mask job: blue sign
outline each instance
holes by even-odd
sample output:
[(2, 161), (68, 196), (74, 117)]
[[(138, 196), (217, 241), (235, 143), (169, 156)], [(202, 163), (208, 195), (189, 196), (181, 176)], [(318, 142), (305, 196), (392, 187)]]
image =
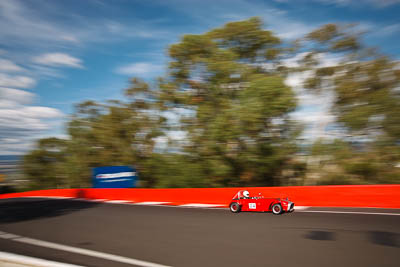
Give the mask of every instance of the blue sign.
[(135, 169), (131, 167), (127, 166), (108, 166), (106, 167), (98, 167), (93, 169), (93, 188), (130, 188), (135, 187), (137, 177), (137, 173)]

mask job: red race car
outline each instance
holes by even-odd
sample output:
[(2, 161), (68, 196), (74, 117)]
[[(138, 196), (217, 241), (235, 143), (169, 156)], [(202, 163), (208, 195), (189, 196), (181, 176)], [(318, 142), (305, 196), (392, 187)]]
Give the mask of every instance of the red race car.
[(259, 192), (259, 195), (255, 197), (250, 197), (248, 190), (240, 190), (233, 198), (230, 204), (230, 209), (233, 213), (237, 213), (241, 211), (248, 211), (267, 212), (272, 211), (272, 213), (276, 215), (281, 214), (285, 212), (292, 212), (294, 209), (294, 203), (288, 200), (288, 198), (284, 199), (276, 198), (264, 198)]

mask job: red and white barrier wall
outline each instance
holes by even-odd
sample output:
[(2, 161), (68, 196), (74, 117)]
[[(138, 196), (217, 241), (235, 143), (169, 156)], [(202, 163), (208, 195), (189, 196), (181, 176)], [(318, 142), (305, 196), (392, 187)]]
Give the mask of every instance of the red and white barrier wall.
[(81, 198), (91, 200), (121, 202), (128, 202), (140, 204), (158, 204), (167, 205), (202, 206), (227, 207), (235, 193), (239, 190), (245, 189), (249, 191), (251, 196), (260, 193), (265, 197), (287, 197), (298, 206), (333, 207), (364, 207), (387, 208), (400, 208), (400, 185), (344, 185), (342, 186), (302, 186), (280, 187), (259, 187), (237, 188), (193, 188), (171, 189), (60, 189), (32, 191), (19, 193), (5, 194), (0, 195), (0, 199), (19, 197), (49, 197), (72, 198)]

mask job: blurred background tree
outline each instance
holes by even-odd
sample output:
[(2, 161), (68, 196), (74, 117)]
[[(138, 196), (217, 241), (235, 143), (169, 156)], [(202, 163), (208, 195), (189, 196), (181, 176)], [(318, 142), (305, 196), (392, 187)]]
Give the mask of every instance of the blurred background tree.
[[(400, 76), (399, 63), (380, 53), (376, 48), (366, 47), (361, 41), (362, 34), (356, 31), (355, 25), (340, 25), (328, 24), (310, 33), (302, 40), (304, 48), (309, 51), (302, 65), (303, 70), (312, 70), (310, 77), (305, 83), (306, 87), (317, 92), (332, 90), (335, 97), (332, 111), (338, 122), (346, 131), (347, 136), (342, 137), (348, 141), (335, 148), (337, 142), (325, 146), (322, 152), (331, 156), (330, 162), (336, 164), (338, 168), (334, 176), (321, 181), (319, 183), (398, 183), (400, 178), (400, 152), (399, 148), (400, 134)], [(319, 67), (319, 60), (322, 54), (334, 55), (339, 61), (336, 65), (327, 67)], [(321, 144), (314, 144), (314, 151)]]
[(67, 176), (66, 161), (68, 145), (66, 140), (55, 138), (47, 138), (37, 141), (37, 148), (23, 157), (23, 170), (26, 176), (30, 178), (28, 188), (32, 189), (55, 188), (64, 188), (69, 186), (69, 177)]
[[(398, 183), (400, 179), (400, 157), (399, 140), (400, 136), (399, 71), (398, 63), (361, 43), (362, 35), (351, 26), (328, 24), (291, 43), (281, 40), (272, 32), (264, 29), (260, 18), (252, 18), (243, 21), (232, 22), (203, 34), (183, 36), (179, 42), (170, 46), (168, 52), (170, 60), (167, 74), (151, 84), (134, 77), (123, 101), (111, 100), (105, 103), (89, 101), (78, 104), (67, 126), (69, 138), (65, 140), (50, 138), (39, 140), (35, 149), (24, 157), (23, 169), (33, 188), (90, 187), (91, 167), (110, 165), (132, 165), (138, 167), (142, 187), (209, 187), (232, 186), (264, 186), (322, 184)], [(302, 132), (302, 126), (292, 120), (289, 114), (297, 108), (296, 94), (285, 83), (286, 76), (300, 72), (309, 73), (303, 85), (316, 94), (329, 90), (335, 94), (332, 110), (337, 122), (344, 130), (343, 136), (335, 140), (317, 140), (313, 145), (306, 148), (299, 146), (298, 138)], [(325, 55), (336, 56), (338, 62), (327, 67), (320, 62)], [(303, 54), (296, 67), (288, 66), (287, 60)], [(182, 138), (175, 140), (169, 137), (179, 131)], [(160, 141), (164, 141), (164, 148), (160, 150)]]
[(281, 40), (271, 32), (263, 29), (259, 18), (252, 18), (245, 21), (229, 23), (222, 27), (201, 35), (185, 35), (180, 42), (169, 47), (169, 55), (172, 60), (169, 65), (169, 76), (159, 81), (160, 95), (160, 104), (163, 109), (182, 109), (181, 130), (186, 132), (186, 141), (181, 148), (188, 162), (195, 165), (206, 185), (211, 186), (280, 185), (282, 171), (295, 151), (294, 138), (296, 133), (294, 125), (289, 121), (288, 114), (296, 108), (296, 100), (293, 91), (284, 84), (284, 77), (276, 68), (264, 69), (263, 64), (271, 62), (278, 57)]

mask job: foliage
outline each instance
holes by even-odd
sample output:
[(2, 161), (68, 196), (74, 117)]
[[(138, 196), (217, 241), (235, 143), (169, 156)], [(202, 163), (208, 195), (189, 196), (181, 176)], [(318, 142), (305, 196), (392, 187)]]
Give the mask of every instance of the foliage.
[[(111, 100), (105, 103), (89, 101), (78, 104), (67, 126), (69, 138), (65, 140), (51, 138), (39, 140), (35, 149), (25, 155), (23, 167), (25, 174), (30, 180), (32, 188), (81, 187), (90, 186), (91, 168), (108, 165), (132, 165), (138, 168), (142, 187), (193, 187), (297, 185), (307, 183), (307, 175), (327, 171), (316, 184), (339, 184), (399, 182), (400, 174), (396, 166), (400, 160), (400, 113), (399, 90), (400, 73), (396, 62), (363, 44), (361, 34), (356, 31), (354, 25), (347, 26), (332, 24), (327, 24), (292, 43), (280, 39), (271, 31), (263, 29), (262, 21), (258, 18), (252, 18), (242, 21), (232, 22), (203, 34), (184, 35), (178, 43), (169, 46), (168, 53), (170, 59), (167, 74), (151, 83), (133, 77), (129, 88), (124, 91), (125, 99), (121, 101)], [(308, 159), (304, 160), (298, 154), (297, 138), (301, 132), (302, 127), (290, 119), (290, 113), (297, 108), (295, 92), (283, 82), (288, 74), (305, 71), (311, 74), (305, 85), (311, 91), (333, 90), (336, 96), (332, 112), (348, 133), (366, 139), (372, 136), (372, 141), (362, 142), (361, 147), (345, 139), (328, 144), (324, 139), (316, 142), (309, 152)], [(323, 55), (334, 55), (340, 59), (336, 65), (327, 66), (319, 63)], [(286, 60), (300, 54), (304, 55), (296, 67), (288, 66)], [(170, 137), (174, 130), (184, 133), (182, 140), (174, 140)], [(311, 158), (319, 164), (315, 165), (309, 164)], [(160, 150), (160, 142), (166, 146)]]
[(46, 138), (38, 141), (37, 148), (23, 157), (23, 172), (29, 177), (35, 177), (35, 179), (30, 179), (30, 183), (29, 187), (32, 189), (41, 189), (43, 186), (53, 188), (61, 188), (66, 186), (67, 180), (64, 163), (66, 157), (65, 152), (67, 147), (65, 140), (54, 138)]
[[(311, 89), (334, 90), (336, 97), (333, 112), (338, 117), (338, 121), (344, 124), (352, 133), (357, 135), (362, 134), (381, 133), (394, 142), (400, 139), (400, 93), (398, 89), (400, 84), (400, 73), (397, 62), (379, 53), (375, 50), (362, 45), (359, 34), (354, 32), (354, 27), (348, 26), (340, 26), (330, 24), (317, 29), (306, 36), (304, 46), (312, 51), (307, 56), (315, 60), (314, 68), (316, 69), (306, 83), (307, 87)], [(323, 53), (329, 53), (341, 59), (341, 63), (331, 67), (319, 67), (317, 57)]]
[(321, 159), (319, 163), (315, 168), (317, 168), (322, 178), (316, 183), (321, 184), (369, 184), (392, 183), (399, 183), (400, 171), (397, 164), (400, 160), (399, 148), (394, 146), (389, 149), (388, 145), (377, 142), (367, 147), (355, 147), (349, 143), (337, 140), (331, 143), (324, 143), (320, 141), (315, 142), (312, 148), (312, 156)]
[[(303, 48), (309, 51), (307, 55), (308, 59), (304, 61), (300, 71), (313, 69), (312, 74), (305, 83), (309, 90), (319, 92), (325, 90), (333, 90), (335, 97), (334, 104), (331, 111), (336, 117), (338, 122), (346, 129), (348, 134), (352, 136), (351, 140), (346, 141), (347, 148), (342, 151), (342, 159), (331, 148), (322, 152), (334, 156), (334, 163), (339, 166), (347, 180), (358, 179), (358, 183), (396, 183), (400, 182), (398, 178), (400, 171), (398, 167), (400, 160), (399, 146), (400, 134), (400, 80), (399, 63), (369, 47), (362, 44), (361, 34), (356, 31), (354, 25), (343, 26), (328, 24), (310, 33), (303, 40)], [(321, 65), (318, 59), (328, 53), (340, 60), (338, 64), (328, 67)], [(319, 150), (320, 144), (316, 143), (312, 149)], [(354, 139), (358, 139), (358, 144), (351, 143)], [(314, 64), (308, 64), (312, 59)], [(321, 155), (321, 150), (317, 154)]]
[(294, 128), (286, 115), (297, 106), (293, 91), (284, 84), (284, 79), (275, 68), (266, 71), (259, 62), (267, 62), (272, 58), (276, 58), (280, 40), (269, 31), (261, 29), (261, 22), (257, 17), (245, 21), (229, 23), (222, 27), (201, 35), (185, 35), (180, 42), (169, 47), (169, 54), (172, 60), (169, 67), (170, 79), (160, 80), (161, 100), (163, 106), (196, 111), (194, 115), (185, 116), (182, 121), (182, 130), (187, 131), (187, 144), (182, 147), (184, 153), (197, 164), (204, 180), (208, 179), (211, 186), (235, 186), (248, 184), (257, 185), (280, 185), (279, 179), (283, 167), (294, 150), (293, 146)]

